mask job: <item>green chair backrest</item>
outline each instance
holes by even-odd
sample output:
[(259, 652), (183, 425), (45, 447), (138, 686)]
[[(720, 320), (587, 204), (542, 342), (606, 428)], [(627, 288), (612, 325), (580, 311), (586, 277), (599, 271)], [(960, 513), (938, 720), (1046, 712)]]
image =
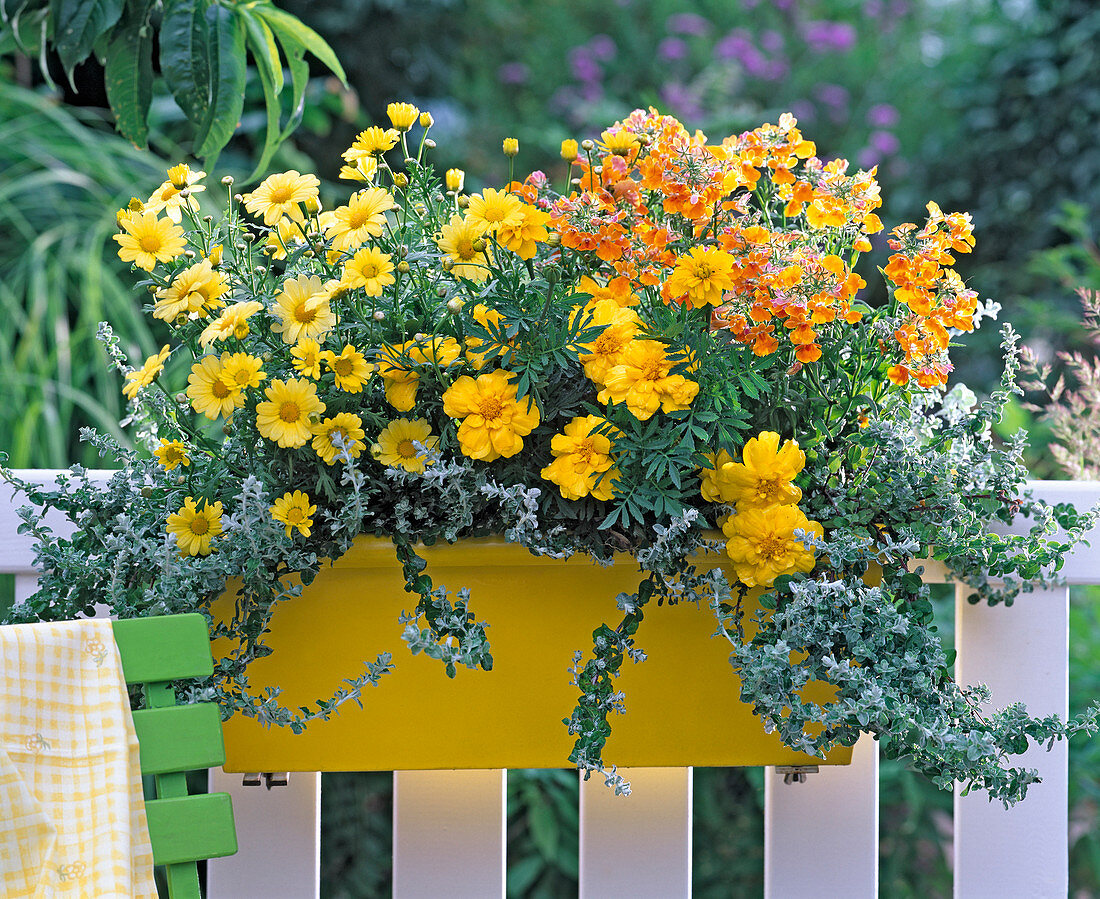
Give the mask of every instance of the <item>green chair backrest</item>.
[(132, 713), (139, 742), (142, 774), (154, 776), (156, 798), (145, 801), (154, 861), (155, 865), (164, 865), (170, 899), (200, 897), (197, 861), (231, 855), (238, 850), (230, 796), (225, 793), (188, 795), (186, 771), (223, 765), (225, 757), (219, 711), (213, 702), (176, 706), (172, 681), (211, 675), (213, 666), (206, 620), (199, 613), (113, 621), (115, 638), (127, 684), (142, 684), (146, 707)]

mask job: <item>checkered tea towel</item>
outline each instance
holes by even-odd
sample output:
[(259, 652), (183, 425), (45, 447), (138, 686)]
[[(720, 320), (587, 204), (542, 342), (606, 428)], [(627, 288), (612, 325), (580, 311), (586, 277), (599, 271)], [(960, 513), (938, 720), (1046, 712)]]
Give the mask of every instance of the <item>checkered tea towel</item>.
[(143, 800), (138, 747), (119, 657), (109, 620), (82, 620), (0, 626), (0, 895), (7, 899), (68, 897), (126, 897), (155, 898), (152, 857)]

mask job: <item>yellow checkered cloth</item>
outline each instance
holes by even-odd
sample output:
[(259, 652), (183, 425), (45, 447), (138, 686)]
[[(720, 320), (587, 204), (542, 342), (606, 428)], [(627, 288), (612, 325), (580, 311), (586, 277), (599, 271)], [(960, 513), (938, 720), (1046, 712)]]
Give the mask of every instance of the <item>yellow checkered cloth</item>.
[(152, 857), (142, 791), (138, 745), (111, 623), (105, 619), (0, 626), (0, 895), (6, 899), (68, 897), (156, 898)]

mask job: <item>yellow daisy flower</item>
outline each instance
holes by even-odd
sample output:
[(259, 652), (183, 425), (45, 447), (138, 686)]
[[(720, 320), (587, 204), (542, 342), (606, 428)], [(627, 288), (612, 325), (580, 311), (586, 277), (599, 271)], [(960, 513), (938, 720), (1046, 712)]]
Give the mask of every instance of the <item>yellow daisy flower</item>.
[[(468, 218), (462, 218), (456, 215), (451, 218), (450, 223), (441, 227), (441, 237), (436, 243), (453, 265), (452, 272), (456, 277), (462, 277), (479, 283), (486, 280), (490, 273), (491, 251), (483, 237), (479, 226)], [(479, 244), (483, 249), (476, 249)]]
[(482, 194), (475, 194), (471, 197), (466, 217), (484, 233), (496, 233), (499, 228), (504, 227), (515, 230), (524, 224), (523, 203), (512, 194), (487, 187)]
[(365, 155), (356, 159), (349, 165), (342, 166), (339, 173), (340, 179), (363, 182), (372, 182), (377, 175), (378, 165), (377, 161), (374, 157)]
[(256, 404), (257, 427), (261, 435), (284, 448), (294, 448), (304, 446), (313, 437), (309, 416), (325, 412), (326, 405), (318, 398), (315, 385), (309, 381), (300, 379), (279, 380), (275, 378), (265, 392), (267, 400)]
[(119, 220), (124, 233), (113, 235), (113, 239), (121, 245), (117, 255), (122, 261), (129, 262), (146, 271), (151, 271), (158, 262), (170, 262), (187, 248), (183, 229), (167, 218), (158, 218), (154, 212), (130, 213)]
[(154, 449), (153, 453), (165, 471), (171, 471), (180, 465), (189, 466), (190, 460), (187, 454), (185, 445), (179, 441), (171, 441), (161, 438), (160, 446)]
[(824, 529), (818, 522), (810, 520), (796, 505), (773, 505), (766, 508), (748, 509), (730, 516), (722, 526), (727, 542), (727, 553), (731, 559), (737, 579), (748, 586), (771, 587), (779, 575), (810, 572), (815, 564), (815, 553), (792, 535), (794, 530), (802, 530), (821, 538)]
[(333, 249), (346, 250), (360, 246), (370, 238), (381, 235), (385, 222), (385, 212), (396, 207), (392, 196), (384, 188), (372, 187), (357, 192), (350, 198), (347, 206), (336, 207), (333, 211), (333, 223), (325, 229), (325, 236), (331, 240)]
[(465, 171), (457, 168), (451, 168), (446, 171), (445, 176), (445, 185), (447, 190), (457, 193), (463, 190)]
[(434, 449), (439, 445), (439, 437), (431, 434), (431, 426), (425, 419), (419, 418), (412, 420), (400, 418), (389, 423), (380, 433), (372, 449), (372, 454), (377, 461), (389, 467), (400, 467), (411, 472), (423, 472), (427, 461), (424, 457), (419, 455), (415, 443), (419, 443), (427, 448)]
[(341, 444), (351, 458), (358, 458), (366, 446), (364, 440), (365, 434), (360, 417), (353, 413), (343, 412), (322, 420), (312, 427), (312, 447), (327, 465), (333, 465), (341, 451)]
[(319, 179), (311, 174), (302, 174), (294, 169), (283, 173), (274, 174), (265, 179), (256, 190), (244, 196), (245, 207), (249, 213), (258, 216), (262, 215), (264, 223), (269, 226), (275, 225), (285, 216), (299, 222), (304, 220), (304, 214), (299, 204), (318, 200)]
[(212, 505), (205, 501), (202, 508), (198, 508), (193, 497), (187, 496), (183, 507), (175, 513), (170, 514), (167, 519), (167, 532), (176, 536), (180, 555), (209, 555), (212, 551), (212, 539), (223, 531), (222, 518), (223, 508), (220, 500)]
[(502, 143), (502, 150), (505, 156), (510, 157), (515, 157), (519, 151), (519, 143), (517, 138), (505, 138)]
[(331, 309), (329, 294), (320, 278), (308, 274), (284, 282), (283, 289), (276, 298), (276, 305), (273, 312), (278, 320), (272, 324), (272, 330), (281, 334), (285, 343), (291, 345), (298, 343), (303, 337), (322, 338), (336, 325), (336, 318)]
[(264, 245), (271, 258), (278, 260), (286, 259), (288, 253), (305, 245), (305, 240), (302, 230), (297, 222), (290, 218), (284, 217), (277, 222), (269, 231)]
[(395, 103), (388, 103), (387, 114), (395, 130), (402, 132), (408, 131), (417, 120), (421, 112), (415, 105), (408, 103)]
[(222, 367), (221, 377), (228, 383), (236, 389), (242, 391), (246, 388), (256, 388), (267, 376), (266, 372), (262, 370), (263, 362), (260, 358), (243, 352), (238, 352), (233, 354), (223, 353), (221, 357)]
[(373, 372), (374, 366), (367, 363), (363, 354), (350, 344), (345, 346), (339, 355), (331, 351), (324, 351), (321, 355), (328, 369), (334, 373), (336, 388), (352, 393), (360, 393), (364, 384)]
[(444, 412), (452, 419), (462, 419), (457, 435), (462, 452), (469, 457), (486, 461), (516, 455), (523, 447), (523, 437), (529, 434), (540, 423), (540, 412), (529, 396), (518, 401), (516, 388), (505, 372), (498, 370), (473, 378), (462, 375), (442, 396)]
[(637, 134), (624, 130), (602, 132), (601, 139), (598, 143), (604, 150), (615, 155), (626, 156), (632, 155), (634, 149), (640, 145), (640, 140)]
[(207, 326), (200, 335), (199, 342), (204, 349), (208, 348), (211, 343), (224, 340), (232, 337), (242, 341), (250, 332), (248, 318), (264, 308), (262, 303), (255, 301), (241, 301), (233, 304), (225, 308), (216, 319)]
[[(145, 204), (146, 211), (157, 213), (162, 212), (173, 222), (178, 224), (182, 218), (181, 210), (185, 206), (193, 211), (199, 210), (199, 204), (193, 195), (205, 191), (205, 186), (198, 183), (207, 174), (201, 171), (192, 172), (187, 164), (180, 164), (168, 169), (168, 180), (161, 184)], [(185, 189), (190, 193), (186, 199), (180, 195)]]
[(163, 369), (164, 363), (170, 352), (170, 345), (164, 345), (159, 353), (151, 356), (146, 359), (141, 368), (126, 374), (123, 390), (124, 395), (131, 400), (135, 398), (139, 390), (153, 382)]
[(317, 341), (311, 338), (303, 338), (291, 349), (292, 365), (299, 374), (315, 379), (319, 379), (321, 375), (322, 350)]
[(243, 405), (243, 393), (224, 376), (222, 360), (218, 356), (208, 355), (194, 363), (188, 379), (186, 394), (190, 399), (194, 410), (211, 419), (231, 414), (234, 409)]
[(270, 513), (275, 521), (285, 525), (286, 537), (291, 537), (292, 530), (297, 529), (303, 536), (310, 537), (313, 522), (312, 516), (316, 511), (316, 506), (311, 504), (309, 496), (298, 489), (292, 492), (287, 492), (270, 507)]
[(179, 272), (168, 287), (157, 290), (153, 314), (154, 318), (170, 322), (181, 314), (199, 313), (210, 307), (219, 307), (225, 304), (220, 298), (230, 289), (226, 275), (213, 269), (213, 263), (208, 259), (204, 259)]
[(376, 157), (394, 147), (400, 138), (397, 131), (393, 129), (383, 129), (377, 126), (372, 126), (358, 134), (351, 147), (342, 154), (343, 158), (350, 163), (354, 164), (357, 160), (365, 156), (370, 157)]
[(367, 296), (376, 297), (382, 294), (383, 288), (396, 282), (393, 273), (394, 267), (391, 261), (391, 256), (373, 247), (358, 249), (351, 259), (345, 263), (341, 279), (341, 283), (350, 288), (362, 288)]

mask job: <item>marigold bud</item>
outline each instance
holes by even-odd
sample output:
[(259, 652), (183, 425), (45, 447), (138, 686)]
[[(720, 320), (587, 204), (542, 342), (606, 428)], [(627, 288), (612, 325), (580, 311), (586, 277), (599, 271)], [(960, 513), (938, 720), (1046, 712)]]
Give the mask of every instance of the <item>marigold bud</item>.
[(431, 113), (426, 110), (419, 115), (419, 123), (423, 129), (428, 129), (434, 125), (434, 119)]
[(577, 159), (578, 155), (578, 144), (576, 140), (568, 139), (562, 141), (560, 153), (562, 159), (571, 162)]
[(444, 271), (449, 272), (453, 269), (454, 261), (448, 256), (443, 258), (441, 265)]
[(468, 207), (470, 202), (469, 198), (466, 196), (461, 196), (457, 198), (456, 204), (459, 208), (464, 209)]
[(402, 189), (408, 186), (409, 180), (407, 176), (403, 173), (395, 173), (393, 177), (393, 183), (395, 188)]
[(388, 103), (387, 110), (387, 115), (395, 129), (402, 132), (408, 131), (417, 120), (421, 111), (411, 103)]
[(408, 274), (411, 270), (408, 262), (403, 260), (396, 265), (397, 271), (402, 274)]
[(505, 138), (503, 141), (502, 147), (504, 155), (508, 157), (515, 157), (519, 151), (519, 143), (517, 138)]
[(446, 305), (447, 310), (454, 314), (460, 313), (465, 304), (461, 299), (454, 298), (448, 301)]
[(372, 315), (372, 318), (376, 321), (380, 322), (384, 321), (386, 317), (384, 311), (380, 310), (376, 310)]
[(485, 240), (479, 237), (472, 240), (472, 249), (476, 252), (480, 253), (485, 251), (487, 245)]
[(561, 236), (559, 232), (553, 231), (549, 231), (546, 241), (546, 244), (551, 247), (556, 247), (560, 245), (561, 241)]
[(310, 196), (303, 201), (303, 206), (307, 214), (312, 215), (318, 215), (322, 210), (322, 205), (318, 198)]

